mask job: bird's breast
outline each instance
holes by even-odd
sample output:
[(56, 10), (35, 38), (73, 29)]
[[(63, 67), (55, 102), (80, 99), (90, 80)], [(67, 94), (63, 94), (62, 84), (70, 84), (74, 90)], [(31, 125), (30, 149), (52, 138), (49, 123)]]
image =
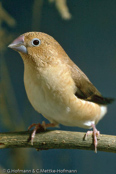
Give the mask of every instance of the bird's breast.
[(68, 107), (69, 99), (72, 93), (73, 96), (73, 94), (76, 89), (75, 90), (75, 85), (67, 70), (65, 70), (65, 67), (63, 67), (59, 69), (53, 67), (46, 69), (45, 68), (43, 72), (38, 71), (34, 71), (34, 70), (27, 66), (25, 67), (24, 76), (24, 82), (27, 95), (30, 102), (36, 111), (37, 111), (47, 118), (47, 119), (52, 121), (53, 120), (58, 122), (59, 121), (64, 119), (63, 116), (64, 115), (70, 110), (70, 107)]

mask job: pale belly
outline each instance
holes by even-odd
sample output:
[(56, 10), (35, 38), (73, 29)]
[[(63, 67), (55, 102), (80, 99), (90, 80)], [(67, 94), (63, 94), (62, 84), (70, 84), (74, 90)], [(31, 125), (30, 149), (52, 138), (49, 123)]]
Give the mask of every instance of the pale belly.
[[(51, 90), (49, 87), (38, 84), (35, 84), (31, 82), (25, 84), (27, 95), (29, 99), (30, 102), (36, 111), (40, 113), (51, 122), (53, 123), (62, 124), (68, 126), (76, 126), (84, 128), (90, 128), (91, 126), (91, 124), (95, 124), (104, 116), (107, 111), (107, 107), (105, 106), (100, 106), (96, 104), (90, 102), (86, 102), (83, 100), (78, 99), (75, 95), (69, 96), (66, 95), (66, 101), (62, 96), (59, 92), (59, 94), (56, 92), (51, 91)], [(28, 84), (28, 88), (27, 86)]]

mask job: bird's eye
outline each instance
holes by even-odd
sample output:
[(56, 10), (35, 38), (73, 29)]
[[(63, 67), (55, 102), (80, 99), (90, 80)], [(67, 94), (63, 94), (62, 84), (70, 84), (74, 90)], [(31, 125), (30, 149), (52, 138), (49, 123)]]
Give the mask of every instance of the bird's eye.
[(35, 46), (39, 46), (41, 42), (38, 38), (34, 38), (32, 41), (32, 45)]

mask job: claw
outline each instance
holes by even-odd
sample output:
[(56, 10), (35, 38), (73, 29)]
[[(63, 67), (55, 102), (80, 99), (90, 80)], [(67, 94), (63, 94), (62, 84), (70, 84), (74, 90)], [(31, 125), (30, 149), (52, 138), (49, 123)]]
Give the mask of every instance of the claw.
[(58, 125), (54, 123), (50, 123), (46, 124), (43, 120), (42, 124), (38, 123), (36, 123), (38, 124), (34, 123), (28, 127), (28, 129), (29, 131), (32, 127), (36, 126), (35, 127), (31, 135), (31, 145), (33, 145), (33, 141), (36, 133), (38, 129), (39, 131), (41, 129), (46, 130), (46, 128), (50, 127), (54, 127)]
[(84, 137), (85, 140), (87, 140), (88, 135), (92, 135), (93, 133), (93, 131), (87, 131), (87, 132)]

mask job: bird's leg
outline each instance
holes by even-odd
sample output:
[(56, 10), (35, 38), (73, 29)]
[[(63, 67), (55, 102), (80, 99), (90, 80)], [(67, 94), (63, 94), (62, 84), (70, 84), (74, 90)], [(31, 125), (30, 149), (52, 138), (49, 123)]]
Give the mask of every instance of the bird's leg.
[(85, 139), (87, 139), (87, 136), (91, 134), (93, 134), (94, 143), (95, 149), (96, 154), (97, 152), (97, 143), (98, 145), (97, 140), (97, 136), (101, 135), (100, 134), (100, 133), (96, 128), (94, 124), (91, 125), (93, 129), (93, 131), (87, 131), (87, 133), (85, 135)]
[(35, 127), (31, 135), (31, 143), (33, 146), (33, 142), (36, 132), (38, 131), (36, 130), (43, 129), (41, 130), (46, 130), (46, 128), (50, 127), (54, 127), (58, 125), (54, 123), (50, 123), (46, 124), (43, 120), (42, 124), (38, 123), (36, 123), (38, 124), (34, 123), (28, 127), (28, 131), (29, 130), (33, 127)]

